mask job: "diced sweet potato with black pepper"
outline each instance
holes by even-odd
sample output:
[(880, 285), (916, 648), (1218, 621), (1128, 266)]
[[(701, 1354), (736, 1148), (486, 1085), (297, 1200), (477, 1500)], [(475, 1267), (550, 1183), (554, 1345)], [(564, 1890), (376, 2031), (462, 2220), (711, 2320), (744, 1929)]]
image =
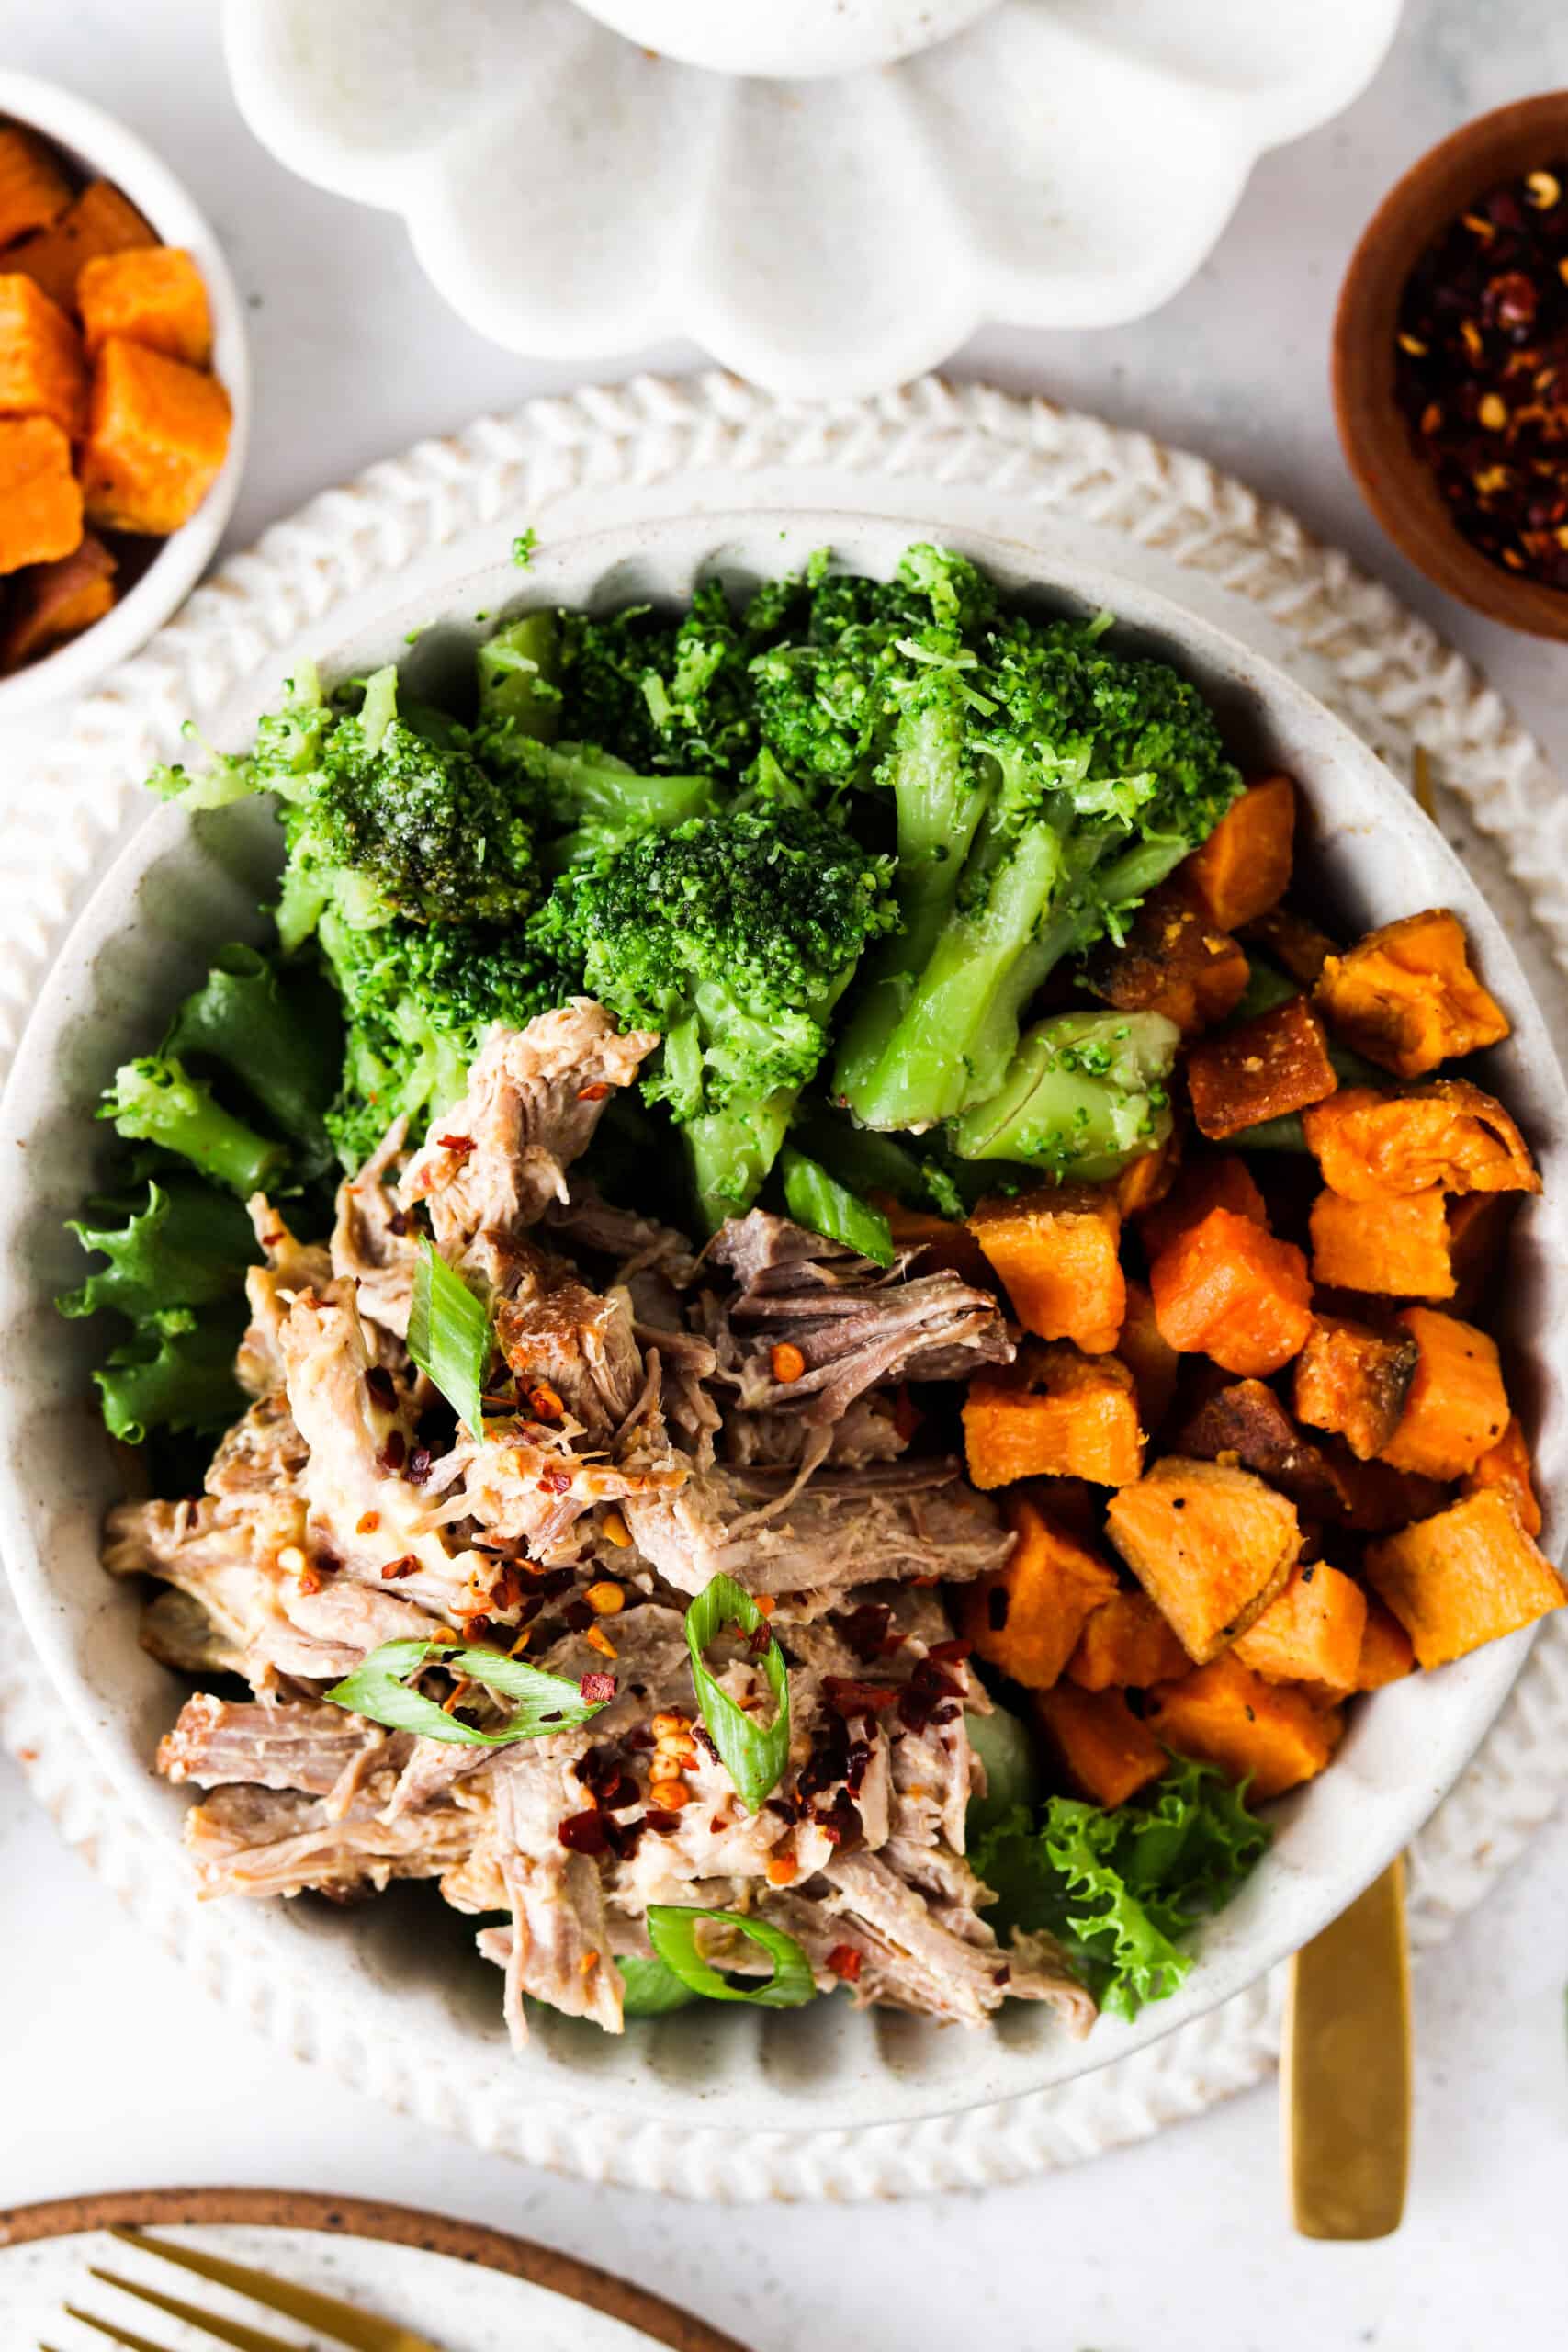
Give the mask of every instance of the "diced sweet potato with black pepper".
[(1118, 1590), (1116, 1574), (1106, 1560), (1046, 1516), (1029, 1497), (1010, 1497), (1006, 1513), (1018, 1539), (1005, 1566), (965, 1589), (961, 1610), (962, 1628), (975, 1653), (1026, 1689), (1045, 1690), (1056, 1682), (1074, 1652), (1089, 1616)]
[(1325, 1188), (1314, 1202), (1309, 1223), (1314, 1280), (1321, 1286), (1395, 1296), (1447, 1301), (1455, 1289), (1446, 1194), (1438, 1190), (1353, 1201)]
[(1517, 1418), (1510, 1419), (1501, 1438), (1483, 1453), (1463, 1479), (1461, 1491), (1468, 1495), (1487, 1487), (1497, 1488), (1509, 1502), (1525, 1532), (1533, 1538), (1540, 1534), (1543, 1516), (1535, 1492), (1529, 1451)]
[(1417, 1079), (1443, 1063), (1505, 1039), (1510, 1033), (1507, 1018), (1472, 969), (1464, 929), (1450, 910), (1435, 909), (1398, 920), (1369, 933), (1344, 956), (1329, 956), (1316, 986), (1316, 1001), (1334, 1029), (1353, 1048), (1401, 1078)]
[(1181, 884), (1196, 898), (1210, 922), (1225, 933), (1262, 916), (1280, 899), (1291, 884), (1297, 804), (1296, 788), (1290, 778), (1277, 774), (1251, 785), (1231, 806), (1206, 841), (1184, 861), (1177, 872)]
[(1562, 1580), (1522, 1526), (1502, 1488), (1491, 1486), (1463, 1498), (1447, 1510), (1367, 1547), (1364, 1566), (1371, 1582), (1409, 1634), (1418, 1664), (1426, 1669), (1444, 1664), (1538, 1620), (1568, 1600)]
[(1416, 1670), (1415, 1652), (1407, 1633), (1385, 1605), (1374, 1596), (1369, 1596), (1360, 1651), (1357, 1667), (1356, 1690), (1369, 1691), (1386, 1687)]
[(197, 368), (209, 368), (212, 354), (212, 327), (205, 283), (191, 254), (180, 248), (155, 246), (130, 249), (89, 260), (81, 269), (77, 282), (77, 300), (87, 354), (92, 357), (113, 334)]
[(1260, 1801), (1274, 1797), (1314, 1776), (1329, 1762), (1343, 1726), (1339, 1711), (1317, 1704), (1304, 1692), (1266, 1680), (1229, 1654), (1151, 1693), (1145, 1702), (1147, 1725), (1176, 1753), (1213, 1766), (1237, 1782), (1248, 1781), (1250, 1794)]
[(1146, 1592), (1120, 1591), (1090, 1614), (1066, 1668), (1068, 1678), (1089, 1690), (1098, 1690), (1112, 1687), (1144, 1689), (1182, 1675), (1190, 1664), (1177, 1635)]
[(1342, 1480), (1321, 1448), (1303, 1436), (1272, 1389), (1257, 1379), (1229, 1383), (1204, 1401), (1173, 1435), (1174, 1450), (1189, 1457), (1233, 1463), (1253, 1471), (1291, 1498), (1309, 1519), (1343, 1520), (1346, 1507)]
[(1242, 927), (1240, 933), (1244, 946), (1258, 948), (1305, 989), (1314, 985), (1328, 956), (1336, 953), (1336, 943), (1303, 916), (1287, 908), (1275, 908)]
[(1157, 1738), (1133, 1712), (1120, 1689), (1093, 1692), (1066, 1681), (1038, 1694), (1033, 1708), (1039, 1726), (1077, 1794), (1106, 1808), (1122, 1804), (1167, 1770), (1170, 1759)]
[(28, 129), (14, 125), (0, 126), (0, 247), (51, 225), (64, 213), (71, 201), (72, 188), (59, 160), (46, 142)]
[(1149, 1282), (1160, 1333), (1179, 1352), (1203, 1352), (1226, 1370), (1262, 1377), (1278, 1370), (1296, 1354), (1312, 1327), (1311, 1288), (1305, 1257), (1294, 1245), (1277, 1239), (1248, 1217), (1217, 1207), (1189, 1231), (1177, 1237), (1150, 1262)]
[(1156, 1012), (1172, 1020), (1186, 1037), (1229, 1015), (1246, 989), (1249, 970), (1246, 956), (1231, 936), (1215, 929), (1179, 886), (1170, 881), (1149, 894), (1133, 918), (1122, 946), (1103, 945), (1088, 959), (1084, 973), (1089, 989), (1121, 1010)]
[(86, 406), (87, 379), (80, 338), (73, 322), (27, 275), (0, 274), (0, 415), (49, 418), (74, 440), (83, 433)]
[(1503, 1435), (1511, 1418), (1495, 1344), (1488, 1334), (1457, 1317), (1413, 1306), (1402, 1310), (1395, 1319), (1417, 1344), (1418, 1357), (1403, 1412), (1393, 1435), (1380, 1450), (1380, 1458), (1396, 1469), (1439, 1480), (1461, 1477)]
[(1002, 1283), (1014, 1314), (1027, 1330), (1043, 1339), (1068, 1339), (1091, 1354), (1114, 1349), (1125, 1308), (1125, 1283), (1120, 1262), (1121, 1217), (1111, 1188), (1084, 1185), (1048, 1186), (1015, 1198), (989, 1197), (978, 1204), (969, 1221), (970, 1229)]
[(191, 518), (220, 470), (228, 449), (231, 413), (229, 397), (216, 378), (118, 336), (109, 336), (97, 354), (92, 379), (87, 434), (82, 459), (82, 479), (88, 516), (99, 527), (151, 536), (169, 536)]
[(1310, 1685), (1314, 1695), (1334, 1702), (1349, 1694), (1356, 1687), (1367, 1612), (1366, 1595), (1354, 1580), (1325, 1561), (1298, 1566), (1283, 1590), (1233, 1647), (1238, 1661), (1270, 1681)]
[(102, 179), (92, 182), (51, 226), (4, 254), (6, 266), (31, 277), (50, 299), (69, 314), (75, 311), (77, 278), (85, 265), (96, 257), (158, 243), (153, 232), (133, 205), (110, 183)]
[(1179, 1363), (1178, 1353), (1160, 1334), (1150, 1292), (1145, 1284), (1130, 1277), (1126, 1283), (1126, 1305), (1115, 1351), (1133, 1374), (1139, 1403), (1140, 1416), (1145, 1435), (1155, 1433), (1167, 1416), (1175, 1392)]
[(1406, 1331), (1383, 1333), (1351, 1319), (1319, 1316), (1295, 1365), (1293, 1398), (1297, 1417), (1312, 1426), (1342, 1434), (1357, 1457), (1365, 1460), (1380, 1454), (1393, 1438), (1405, 1409), (1421, 1352), (1414, 1337)]
[(0, 575), (69, 556), (81, 541), (83, 534), (83, 496), (72, 470), (70, 443), (62, 427), (40, 416), (0, 420)]
[(1301, 1550), (1301, 1529), (1292, 1504), (1247, 1470), (1173, 1455), (1156, 1464), (1139, 1482), (1116, 1490), (1107, 1509), (1106, 1532), (1133, 1573), (1169, 1622), (1190, 1657), (1200, 1663), (1214, 1656), (1258, 1618), (1283, 1587)]
[(976, 1238), (967, 1225), (927, 1211), (908, 1207), (886, 1192), (875, 1191), (867, 1197), (886, 1217), (894, 1244), (899, 1250), (919, 1250), (914, 1272), (923, 1274), (946, 1269), (958, 1274), (964, 1281), (985, 1287), (992, 1279), (991, 1269)]
[(1269, 1219), (1264, 1199), (1246, 1160), (1238, 1154), (1209, 1154), (1189, 1160), (1182, 1168), (1168, 1197), (1141, 1216), (1138, 1229), (1150, 1261), (1179, 1237), (1195, 1227), (1213, 1208), (1222, 1207), (1268, 1228)]
[(107, 613), (114, 600), (115, 559), (99, 540), (88, 534), (72, 554), (28, 569), (17, 580), (0, 634), (0, 675), (4, 675), (87, 628)]
[(1087, 1356), (1070, 1342), (1026, 1345), (1013, 1364), (974, 1376), (966, 1389), (963, 1416), (969, 1476), (976, 1486), (987, 1490), (1036, 1476), (1071, 1476), (1101, 1485), (1122, 1485), (1141, 1475), (1144, 1450), (1134, 1375), (1114, 1353)]
[(1271, 1118), (1282, 1116), (1325, 1100), (1337, 1089), (1338, 1080), (1329, 1057), (1323, 1025), (1303, 997), (1296, 997), (1243, 1022), (1221, 1035), (1199, 1040), (1187, 1052), (1186, 1069), (1194, 1118), (1200, 1130), (1212, 1140), (1222, 1140)]
[(1464, 1080), (1438, 1080), (1397, 1094), (1371, 1088), (1347, 1088), (1302, 1114), (1308, 1147), (1318, 1159), (1325, 1184), (1342, 1196), (1360, 1200), (1424, 1192), (1436, 1187), (1450, 1193), (1540, 1191), (1540, 1180), (1518, 1128), (1499, 1102)]

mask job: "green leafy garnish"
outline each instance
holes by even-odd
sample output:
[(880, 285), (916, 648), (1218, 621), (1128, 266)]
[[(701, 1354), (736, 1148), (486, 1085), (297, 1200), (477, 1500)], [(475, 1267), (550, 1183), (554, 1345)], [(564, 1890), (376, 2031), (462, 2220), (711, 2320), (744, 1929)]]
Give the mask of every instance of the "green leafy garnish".
[[(788, 1761), (790, 1729), (788, 1675), (783, 1653), (751, 1596), (729, 1577), (715, 1576), (686, 1611), (685, 1628), (698, 1703), (705, 1727), (748, 1812), (756, 1813), (783, 1775)], [(744, 1634), (767, 1639), (756, 1657), (775, 1702), (773, 1723), (763, 1726), (721, 1687), (705, 1661), (705, 1648), (726, 1626), (733, 1625)]]
[(424, 1238), (416, 1268), (407, 1343), (410, 1356), (436, 1385), (472, 1436), (482, 1436), (482, 1382), (492, 1345), (489, 1312), (458, 1274), (438, 1254), (428, 1238)]
[(808, 1230), (839, 1242), (884, 1267), (891, 1267), (897, 1255), (886, 1216), (829, 1174), (827, 1170), (797, 1149), (786, 1146), (780, 1158), (785, 1201), (791, 1218)]
[[(387, 1726), (451, 1744), (491, 1747), (558, 1733), (587, 1722), (608, 1702), (608, 1698), (587, 1699), (579, 1684), (490, 1648), (416, 1640), (399, 1640), (381, 1645), (353, 1672), (323, 1695), (332, 1702)], [(479, 1731), (409, 1687), (413, 1675), (434, 1660), (451, 1672), (521, 1702), (512, 1719), (497, 1732)]]
[[(658, 1958), (691, 1991), (715, 2000), (778, 2007), (798, 2007), (815, 1996), (816, 1985), (807, 1956), (793, 1937), (762, 1920), (723, 1910), (687, 1906), (654, 1905), (646, 1913), (649, 1934)], [(755, 1988), (743, 1989), (731, 1984), (699, 1953), (695, 1933), (698, 1921), (711, 1921), (731, 1928), (761, 1949), (774, 1963), (769, 1980)]]
[(1179, 1758), (1156, 1786), (1148, 1803), (1107, 1810), (1063, 1797), (1053, 1798), (1036, 1818), (1018, 1807), (981, 1833), (969, 1856), (977, 1874), (999, 1897), (988, 1918), (998, 1928), (1046, 1929), (1055, 1937), (1105, 2011), (1131, 2018), (1144, 2004), (1173, 1995), (1194, 1964), (1179, 1941), (1196, 1922), (1228, 1901), (1268, 1849), (1272, 1832), (1247, 1810), (1243, 1795), (1213, 1770)]
[(100, 1391), (104, 1421), (110, 1434), (127, 1443), (141, 1444), (153, 1428), (182, 1431), (221, 1430), (242, 1410), (246, 1400), (234, 1376), (233, 1361), (244, 1324), (243, 1301), (197, 1312), (186, 1307), (170, 1307), (140, 1320), (131, 1337), (110, 1350), (104, 1367), (91, 1375)]
[(537, 534), (536, 528), (530, 526), (513, 538), (512, 545), (512, 560), (518, 568), (527, 569), (537, 548)]
[(635, 1955), (620, 1955), (615, 1963), (623, 1979), (623, 2013), (628, 2019), (666, 2015), (692, 2005), (700, 1996), (695, 1988), (685, 1984), (661, 1959)]
[(110, 1307), (137, 1321), (177, 1306), (197, 1306), (226, 1298), (238, 1302), (246, 1269), (258, 1254), (249, 1219), (232, 1197), (203, 1183), (175, 1179), (166, 1183), (148, 1181), (145, 1206), (114, 1208), (115, 1223), (107, 1222), (110, 1211), (67, 1225), (86, 1250), (102, 1252), (110, 1261), (75, 1290), (61, 1295), (55, 1303), (62, 1314), (75, 1318)]

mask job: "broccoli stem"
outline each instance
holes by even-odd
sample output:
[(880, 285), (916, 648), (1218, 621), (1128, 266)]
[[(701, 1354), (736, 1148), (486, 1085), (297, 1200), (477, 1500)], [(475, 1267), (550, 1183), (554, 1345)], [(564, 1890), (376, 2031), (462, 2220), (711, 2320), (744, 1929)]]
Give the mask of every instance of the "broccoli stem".
[(997, 1095), (965, 1112), (948, 1130), (953, 1146), (965, 1159), (1012, 1161), (1045, 1169), (1059, 1180), (1103, 1181), (1165, 1140), (1173, 1124), (1167, 1088), (1179, 1040), (1179, 1031), (1166, 1017), (1154, 1013), (1077, 1012), (1040, 1023), (1024, 1036)]
[(715, 1231), (729, 1217), (742, 1216), (751, 1207), (785, 1140), (797, 1095), (795, 1089), (786, 1087), (760, 1101), (733, 1103), (721, 1110), (699, 1114), (682, 1125), (698, 1210), (706, 1230)]
[(281, 1171), (288, 1157), (286, 1145), (261, 1136), (217, 1103), (208, 1085), (191, 1077), (179, 1062), (151, 1056), (121, 1066), (99, 1114), (112, 1120), (122, 1137), (156, 1144), (190, 1161), (204, 1173), (244, 1199)]
[(810, 1231), (843, 1244), (885, 1268), (892, 1266), (897, 1256), (886, 1216), (833, 1177), (821, 1165), (795, 1148), (785, 1147), (779, 1160), (789, 1216)]
[(555, 615), (547, 609), (529, 612), (502, 628), (476, 650), (480, 720), (507, 720), (516, 734), (547, 743), (553, 742), (558, 730), (560, 695), (556, 683), (558, 670), (558, 643)]
[(339, 1079), (339, 1041), (335, 1009), (322, 988), (320, 1002), (310, 1003), (302, 989), (286, 989), (267, 958), (251, 947), (236, 944), (220, 950), (205, 985), (183, 1002), (163, 1044), (163, 1055), (172, 1060), (208, 1057), (220, 1063), (298, 1148), (299, 1175), (313, 1175), (328, 1165), (333, 1152), (323, 1120)]

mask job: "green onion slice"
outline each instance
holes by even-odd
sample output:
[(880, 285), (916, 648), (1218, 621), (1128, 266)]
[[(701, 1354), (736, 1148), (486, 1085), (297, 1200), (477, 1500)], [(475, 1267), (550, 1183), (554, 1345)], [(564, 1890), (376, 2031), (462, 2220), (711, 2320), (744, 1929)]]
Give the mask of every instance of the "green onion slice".
[(481, 1385), (492, 1346), (490, 1320), (485, 1306), (436, 1251), (428, 1238), (423, 1241), (415, 1274), (407, 1344), (412, 1360), (429, 1376), (473, 1437), (483, 1436)]
[(703, 1721), (747, 1811), (754, 1814), (781, 1779), (788, 1763), (790, 1733), (788, 1675), (782, 1650), (771, 1633), (758, 1660), (774, 1700), (773, 1720), (768, 1726), (759, 1723), (723, 1689), (705, 1663), (705, 1648), (728, 1624), (750, 1634), (767, 1630), (767, 1622), (750, 1594), (733, 1579), (722, 1574), (715, 1576), (686, 1611), (685, 1628), (696, 1695)]
[[(660, 1960), (686, 1987), (710, 1999), (785, 2008), (802, 2005), (815, 1996), (816, 1986), (810, 1964), (801, 1946), (788, 1933), (761, 1920), (724, 1910), (655, 1904), (648, 1908), (647, 1920), (649, 1939)], [(752, 1990), (737, 1987), (701, 1956), (696, 1944), (696, 1923), (705, 1919), (735, 1928), (763, 1951), (774, 1963), (771, 1978)]]
[(623, 1981), (623, 2015), (631, 2019), (666, 2015), (691, 2006), (699, 1996), (695, 1990), (682, 1982), (660, 1959), (637, 1955), (620, 1955), (615, 1962)]
[(823, 1166), (791, 1146), (780, 1154), (785, 1201), (791, 1217), (807, 1229), (849, 1247), (885, 1268), (893, 1265), (897, 1255), (887, 1217), (829, 1174)]
[[(582, 1685), (486, 1647), (416, 1640), (395, 1640), (378, 1646), (349, 1676), (324, 1694), (328, 1701), (380, 1724), (447, 1743), (495, 1748), (522, 1739), (552, 1735), (581, 1724), (596, 1714), (614, 1694), (614, 1677), (591, 1675), (585, 1680), (612, 1686), (601, 1694), (588, 1697)], [(408, 1687), (414, 1673), (434, 1658), (448, 1669), (521, 1702), (511, 1721), (497, 1732), (483, 1732), (446, 1713), (439, 1704)]]

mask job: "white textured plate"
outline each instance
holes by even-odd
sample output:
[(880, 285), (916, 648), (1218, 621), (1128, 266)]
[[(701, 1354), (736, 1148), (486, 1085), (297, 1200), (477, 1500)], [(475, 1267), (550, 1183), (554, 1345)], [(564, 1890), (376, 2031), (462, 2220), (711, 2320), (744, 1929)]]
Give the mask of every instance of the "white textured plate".
[[(534, 356), (588, 359), (685, 335), (755, 381), (803, 397), (870, 393), (934, 366), (987, 321), (1045, 327), (1106, 326), (1145, 314), (1187, 282), (1219, 236), (1260, 153), (1322, 124), (1365, 87), (1393, 38), (1400, 0), (1008, 0), (965, 30), (897, 64), (808, 82), (738, 79), (671, 61), (615, 33), (564, 0), (226, 0), (223, 28), (235, 96), (253, 130), (288, 166), (326, 188), (402, 214), (427, 274), (479, 333)], [(648, 0), (616, 0), (626, 19)]]
[[(459, 639), (506, 597), (677, 582), (707, 552), (762, 570), (827, 537), (853, 557), (883, 561), (917, 528), (979, 546), (996, 564), (1108, 601), (1174, 646), (1224, 695), (1238, 729), (1292, 761), (1331, 820), (1321, 848), (1357, 911), (1376, 919), (1428, 893), (1463, 907), (1522, 1029), (1498, 1071), (1561, 1171), (1561, 1082), (1519, 972), (1464, 872), (1353, 735), (1235, 637), (1165, 602), (1166, 582), (1353, 697), (1386, 740), (1407, 710), (1527, 866), (1533, 837), (1543, 917), (1562, 943), (1562, 861), (1540, 855), (1541, 834), (1562, 830), (1533, 747), (1435, 640), (1340, 560), (1309, 552), (1293, 526), (1196, 463), (1051, 410), (928, 385), (877, 408), (792, 412), (716, 379), (544, 403), (382, 468), (270, 534), (83, 714), (47, 801), (25, 892), (36, 918), (11, 967), (24, 998), (83, 885), (136, 820), (136, 773), (173, 747), (188, 711), (219, 741), (235, 741), (297, 649), (358, 664), (444, 609)], [(194, 843), (175, 810), (144, 827), (88, 913), (86, 930), (45, 989), (8, 1104), (28, 1178), (6, 1171), (0, 1309), (13, 1340), (0, 1433), (17, 1592), (78, 1721), (135, 1813), (133, 1842), (99, 1856), (177, 1941), (295, 2046), (321, 2051), (357, 2079), (494, 2145), (699, 2195), (886, 2191), (1080, 2153), (1217, 2097), (1266, 2063), (1271, 2028), (1263, 1994), (1129, 2060), (1123, 2053), (1247, 1983), (1348, 1897), (1429, 1812), (1501, 1700), (1523, 1645), (1502, 1646), (1366, 1708), (1337, 1766), (1292, 1811), (1275, 1859), (1213, 1934), (1189, 1992), (1134, 2029), (1102, 2023), (1085, 2053), (1023, 2018), (991, 2036), (960, 2037), (822, 2010), (765, 2029), (686, 2017), (622, 2043), (550, 2030), (513, 2072), (451, 2063), (497, 2046), (493, 1986), (434, 1938), (416, 1949), (399, 1902), (341, 1922), (235, 1906), (181, 1909), (166, 1854), (180, 1806), (144, 1770), (172, 1693), (134, 1647), (129, 1599), (104, 1585), (92, 1553), (93, 1513), (112, 1485), (78, 1401), (80, 1331), (55, 1324), (40, 1295), (72, 1271), (53, 1227), (81, 1189), (85, 1106), (151, 989), (172, 1000), (215, 934), (199, 900), (227, 888), (237, 914), (250, 883), (222, 876), (243, 826), (208, 820)], [(1539, 1331), (1562, 1320), (1562, 1173), (1537, 1217), (1555, 1233), (1516, 1290)], [(46, 1771), (58, 1799), (104, 1826), (95, 1782), (53, 1743)], [(1544, 1484), (1562, 1489), (1562, 1399), (1537, 1397)], [(1546, 1804), (1537, 1758), (1492, 1828), (1500, 1843)], [(524, 521), (540, 529), (536, 573), (525, 583), (492, 560)], [(1040, 2096), (1085, 2064), (1121, 2059), (1100, 2098), (1093, 2079), (1072, 2085), (1062, 2110)], [(911, 2128), (911, 2119), (1005, 2099), (1001, 2118)], [(1462, 1874), (1442, 1870), (1436, 1902), (1461, 1907)], [(1540, 1745), (1540, 1676), (1524, 1732)], [(421, 661), (443, 658), (438, 635), (420, 640)], [(136, 904), (147, 929), (118, 927)]]

